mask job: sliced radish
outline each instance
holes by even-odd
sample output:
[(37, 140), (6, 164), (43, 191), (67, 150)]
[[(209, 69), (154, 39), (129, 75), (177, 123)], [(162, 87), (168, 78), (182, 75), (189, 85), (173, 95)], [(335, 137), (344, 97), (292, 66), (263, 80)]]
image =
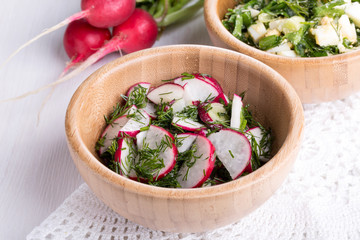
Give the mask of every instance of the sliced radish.
[(212, 103), (203, 103), (198, 106), (198, 111), (200, 119), (206, 124), (211, 126), (212, 125), (216, 125), (216, 127), (223, 127), (223, 126), (229, 119), (229, 115), (228, 117), (227, 112), (223, 104), (214, 102)]
[(146, 112), (141, 109), (136, 109), (138, 110), (134, 113), (130, 115), (125, 116), (129, 119), (127, 123), (121, 128), (119, 133), (118, 136), (121, 137), (127, 136), (134, 137), (139, 133), (142, 128), (147, 127), (150, 123), (151, 118), (149, 116)]
[(185, 161), (181, 167), (178, 175), (177, 179), (180, 185), (184, 188), (191, 188), (200, 187), (209, 177), (214, 167), (215, 160), (214, 155), (215, 148), (211, 142), (205, 137), (198, 135), (194, 143), (194, 148), (196, 151), (191, 159)]
[(134, 150), (135, 148), (134, 144), (132, 140), (127, 138), (123, 138), (118, 140), (118, 148), (116, 152), (114, 157), (116, 162), (119, 162), (120, 168), (120, 174), (123, 175), (128, 176), (129, 174), (136, 154)]
[(211, 134), (208, 138), (214, 145), (216, 150), (216, 154), (219, 159), (223, 164), (230, 174), (233, 180), (237, 178), (242, 174), (249, 163), (251, 159), (251, 146), (249, 141), (246, 136), (241, 133), (231, 129), (223, 129), (218, 132)]
[(135, 105), (131, 105), (133, 106), (128, 107), (124, 113), (123, 115), (130, 115), (136, 113), (138, 109)]
[(180, 117), (176, 116), (174, 116), (172, 121), (172, 125), (182, 128), (183, 130), (190, 131), (198, 131), (205, 127), (204, 125), (200, 123), (189, 118)]
[(204, 74), (195, 74), (195, 77), (203, 80), (211, 84), (217, 89), (219, 93), (222, 93), (223, 91), (222, 87), (220, 85), (217, 80), (208, 75)]
[[(260, 161), (265, 162), (269, 161), (269, 158), (263, 156), (263, 153), (265, 153), (269, 151), (270, 150), (270, 146), (264, 146), (266, 147), (262, 149), (260, 144), (264, 136), (263, 132), (260, 127), (255, 127), (246, 131), (247, 134), (248, 132), (247, 136), (250, 142), (252, 141), (252, 137), (254, 137), (254, 139), (259, 147), (258, 151), (259, 153), (259, 157)], [(268, 140), (270, 139), (265, 139), (265, 141)]]
[(242, 111), (243, 105), (242, 98), (239, 96), (235, 94), (234, 95), (232, 104), (231, 115), (230, 127), (239, 130), (237, 129), (241, 129), (242, 122), (243, 120)]
[(136, 144), (138, 149), (142, 149), (143, 143), (148, 131), (148, 130), (144, 131), (140, 131), (136, 136)]
[(156, 104), (165, 103), (166, 103), (170, 102), (174, 100), (180, 99), (184, 96), (184, 91), (183, 87), (177, 84), (171, 83), (165, 83), (155, 88), (148, 93), (147, 96), (149, 100)]
[(118, 137), (119, 132), (128, 121), (129, 120), (126, 116), (122, 116), (113, 121), (113, 123), (108, 125), (105, 129), (101, 136), (101, 138), (104, 138), (103, 146), (100, 147), (99, 151), (100, 155), (102, 154), (110, 147), (113, 140)]
[(151, 86), (151, 83), (145, 82), (141, 82), (137, 83), (131, 86), (127, 92), (126, 96), (128, 96), (129, 97), (132, 92), (137, 88), (141, 88), (140, 87), (147, 89), (146, 90), (145, 94), (147, 94)]
[(174, 102), (171, 106), (170, 108), (172, 109), (173, 113), (181, 112), (181, 111), (185, 109), (186, 106), (185, 101), (182, 97), (181, 99), (179, 99), (175, 101)]
[(204, 128), (200, 129), (202, 130), (196, 131), (196, 134), (206, 137), (208, 133), (208, 130)]
[(146, 106), (143, 108), (142, 109), (149, 115), (151, 119), (155, 119), (157, 117), (155, 105), (152, 103), (151, 102), (147, 102)]
[[(166, 130), (162, 128), (157, 126), (151, 125), (147, 131), (145, 138), (143, 140), (143, 144), (137, 147), (140, 151), (146, 148), (153, 149), (160, 149), (159, 158), (164, 162), (164, 167), (160, 169), (154, 169), (153, 179), (158, 180), (165, 176), (174, 168), (176, 161), (177, 149), (174, 143), (174, 138), (172, 134)], [(165, 144), (164, 146), (164, 141), (169, 143), (170, 145)], [(141, 161), (141, 156), (139, 157), (139, 161)], [(137, 162), (136, 164), (141, 164), (141, 162)], [(132, 179), (135, 176), (131, 176)]]
[(226, 105), (228, 105), (230, 101), (228, 97), (223, 93), (221, 93), (212, 101), (215, 102), (222, 103), (222, 102)]
[(179, 78), (174, 80), (175, 83), (182, 83), (183, 85), (184, 91), (184, 95), (183, 97), (186, 103), (186, 105), (193, 105), (199, 102), (203, 102), (210, 99), (215, 98), (221, 93), (218, 90), (214, 85), (208, 82), (203, 79), (198, 78), (194, 78), (183, 80), (178, 80)]
[(176, 138), (178, 143), (178, 144), (177, 148), (179, 153), (185, 152), (186, 151), (190, 149), (196, 139), (198, 135), (193, 133), (181, 133), (183, 134), (178, 134)]

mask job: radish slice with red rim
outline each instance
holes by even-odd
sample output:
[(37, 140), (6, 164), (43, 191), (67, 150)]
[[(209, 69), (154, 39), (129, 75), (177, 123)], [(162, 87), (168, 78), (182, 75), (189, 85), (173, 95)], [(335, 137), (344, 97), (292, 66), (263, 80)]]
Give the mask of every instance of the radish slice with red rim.
[(174, 100), (180, 99), (184, 96), (184, 91), (183, 87), (177, 84), (171, 83), (165, 83), (153, 89), (147, 94), (147, 98), (151, 101), (156, 104), (164, 103), (168, 103)]
[(216, 79), (215, 79), (209, 75), (203, 74), (196, 73), (198, 74), (194, 74), (196, 78), (203, 80), (211, 84), (217, 89), (219, 93), (223, 93), (223, 89), (222, 88)]
[[(246, 135), (248, 138), (253, 148), (253, 152), (254, 150), (256, 151), (260, 161), (265, 162), (269, 161), (270, 157), (270, 147), (271, 142), (270, 135), (266, 133), (259, 127), (255, 127), (246, 131)], [(253, 143), (253, 141), (256, 141), (256, 144)]]
[(187, 131), (198, 131), (205, 127), (204, 125), (190, 118), (186, 118), (182, 117), (174, 116), (172, 121), (172, 125), (173, 125)]
[(244, 122), (243, 111), (243, 105), (242, 98), (239, 96), (235, 94), (234, 95), (233, 101), (232, 103), (231, 116), (230, 127), (237, 130), (242, 130), (245, 128), (246, 122)]
[(151, 120), (148, 114), (141, 109), (137, 109), (135, 112), (129, 115), (125, 115), (129, 119), (127, 123), (121, 128), (118, 136), (121, 137), (127, 136), (134, 137), (139, 133), (141, 129), (146, 127), (150, 124), (150, 120)]
[(126, 96), (129, 97), (131, 93), (135, 90), (139, 88), (144, 88), (145, 95), (146, 94), (147, 94), (151, 86), (151, 83), (145, 82), (141, 82), (137, 83), (131, 86), (127, 92)]
[(227, 126), (229, 121), (229, 117), (225, 108), (223, 104), (214, 102), (210, 103), (203, 103), (198, 106), (198, 111), (200, 119), (206, 124), (210, 126), (214, 126), (218, 128), (222, 128), (223, 126)]
[(134, 143), (133, 143), (132, 139), (127, 138), (123, 138), (118, 140), (118, 148), (116, 152), (114, 157), (115, 161), (119, 163), (118, 167), (119, 165), (118, 173), (125, 176), (128, 176), (131, 170), (131, 167), (136, 156), (135, 147)]
[(155, 119), (157, 117), (155, 105), (152, 103), (151, 102), (147, 102), (146, 106), (143, 108), (142, 109), (149, 115), (151, 119)]
[(197, 134), (191, 133), (181, 133), (183, 134), (178, 134), (176, 137), (177, 148), (179, 153), (181, 153), (189, 150), (193, 144), (197, 137)]
[(113, 140), (117, 138), (119, 133), (119, 132), (123, 126), (127, 123), (129, 119), (125, 116), (121, 116), (112, 122), (112, 124), (109, 124), (105, 129), (101, 135), (101, 137), (103, 140), (102, 145), (99, 149), (99, 153), (101, 156), (104, 152), (108, 151), (107, 150), (111, 145)]
[(223, 129), (218, 132), (210, 134), (208, 138), (213, 144), (216, 150), (216, 154), (219, 159), (223, 164), (230, 174), (233, 180), (237, 178), (245, 171), (245, 169), (250, 162), (252, 153), (251, 146), (249, 141), (245, 135), (241, 133), (231, 129)]
[[(143, 139), (143, 143), (138, 146), (138, 155), (136, 159), (134, 168), (138, 178), (142, 181), (149, 181), (158, 180), (162, 178), (168, 174), (174, 167), (176, 162), (177, 153), (177, 149), (174, 143), (174, 138), (172, 134), (166, 130), (162, 128), (157, 126), (151, 125), (146, 132), (146, 137)], [(131, 172), (131, 178), (135, 178), (134, 177)]]
[(179, 173), (177, 179), (180, 185), (184, 188), (194, 188), (199, 187), (209, 178), (214, 167), (215, 160), (214, 155), (215, 149), (212, 143), (205, 137), (198, 135), (194, 143), (189, 151), (193, 151), (193, 155), (192, 155), (191, 159), (186, 159), (180, 168)]
[(182, 85), (184, 89), (184, 95), (183, 97), (186, 103), (186, 105), (193, 105), (199, 102), (203, 102), (208, 100), (212, 100), (216, 98), (221, 92), (212, 84), (208, 82), (203, 79), (195, 78), (191, 78), (184, 80), (183, 79), (185, 78), (178, 78), (174, 80), (174, 83), (182, 84)]

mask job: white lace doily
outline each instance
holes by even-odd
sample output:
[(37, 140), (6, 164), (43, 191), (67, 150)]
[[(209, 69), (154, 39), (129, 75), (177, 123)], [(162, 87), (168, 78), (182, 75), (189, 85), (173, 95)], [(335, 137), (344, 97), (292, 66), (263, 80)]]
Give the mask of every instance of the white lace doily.
[(154, 231), (135, 224), (125, 219), (114, 212), (97, 199), (85, 183), (81, 186), (54, 212), (28, 235), (26, 239), (93, 239), (146, 240), (150, 239), (169, 240), (186, 240), (193, 239), (197, 240), (240, 239), (265, 239), (269, 240), (276, 239), (310, 239), (323, 240), (360, 239), (360, 93), (343, 100), (313, 105), (305, 105), (305, 130), (304, 141), (297, 160), (289, 176), (277, 192), (264, 204), (251, 214), (234, 224), (212, 231), (199, 234), (177, 234)]

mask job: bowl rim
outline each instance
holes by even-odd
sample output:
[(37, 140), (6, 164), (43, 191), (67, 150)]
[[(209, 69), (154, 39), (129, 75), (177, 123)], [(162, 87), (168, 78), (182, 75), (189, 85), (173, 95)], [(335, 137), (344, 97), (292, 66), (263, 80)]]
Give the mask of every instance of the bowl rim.
[(204, 16), (206, 24), (208, 29), (211, 28), (216, 35), (227, 45), (235, 50), (258, 59), (264, 59), (278, 62), (283, 63), (288, 63), (289, 60), (296, 64), (296, 63), (309, 64), (326, 65), (330, 62), (341, 62), (345, 59), (360, 57), (360, 48), (353, 51), (348, 52), (335, 55), (319, 57), (301, 57), (291, 58), (270, 53), (256, 48), (245, 43), (238, 39), (229, 32), (223, 25), (219, 16), (217, 12), (217, 5), (220, 0), (205, 0), (204, 5)]
[[(198, 199), (217, 196), (234, 192), (252, 185), (277, 172), (288, 161), (284, 161), (289, 153), (287, 149), (292, 149), (301, 143), (304, 125), (304, 115), (301, 102), (295, 91), (289, 83), (277, 72), (263, 63), (246, 55), (231, 50), (210, 46), (187, 44), (181, 45), (175, 45), (156, 47), (140, 51), (123, 56), (110, 62), (103, 66), (88, 77), (77, 89), (71, 99), (66, 112), (65, 123), (65, 127), (68, 147), (78, 154), (78, 158), (95, 174), (99, 176), (107, 182), (112, 182), (115, 186), (123, 188), (125, 191), (134, 192), (141, 195), (159, 198), (184, 199)], [(272, 79), (275, 85), (281, 89), (284, 93), (287, 102), (292, 102), (291, 114), (288, 132), (283, 144), (273, 158), (262, 167), (250, 174), (235, 180), (216, 186), (202, 188), (188, 189), (178, 189), (158, 187), (152, 186), (128, 179), (112, 171), (98, 160), (87, 148), (81, 138), (80, 133), (76, 124), (76, 109), (80, 108), (82, 104), (78, 101), (85, 92), (88, 86), (106, 77), (119, 68), (127, 67), (126, 65), (161, 52), (165, 54), (186, 50), (194, 49), (212, 51), (217, 54), (224, 54), (228, 57), (244, 60), (246, 60), (250, 66), (258, 65), (262, 68), (263, 74)]]

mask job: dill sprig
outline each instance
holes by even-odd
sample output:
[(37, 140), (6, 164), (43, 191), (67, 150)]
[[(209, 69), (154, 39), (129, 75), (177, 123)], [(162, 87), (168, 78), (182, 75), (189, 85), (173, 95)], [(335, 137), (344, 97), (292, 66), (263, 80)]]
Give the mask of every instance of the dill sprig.
[(149, 143), (144, 139), (142, 148), (137, 152), (137, 157), (133, 166), (133, 170), (134, 169), (139, 179), (142, 178), (146, 179), (150, 182), (156, 181), (161, 170), (165, 167), (164, 160), (162, 155), (167, 149), (172, 147), (173, 141), (167, 134), (161, 139), (160, 143), (156, 143), (155, 148), (150, 148)]

